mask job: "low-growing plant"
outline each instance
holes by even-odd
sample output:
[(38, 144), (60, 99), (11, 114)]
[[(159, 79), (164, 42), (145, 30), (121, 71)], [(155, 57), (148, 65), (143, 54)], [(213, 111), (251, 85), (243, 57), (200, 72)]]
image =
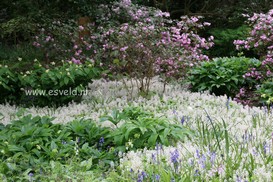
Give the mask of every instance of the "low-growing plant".
[(100, 121), (102, 122), (106, 121), (110, 121), (112, 123), (117, 127), (117, 124), (123, 120), (128, 118), (127, 117), (127, 116), (123, 114), (125, 113), (118, 111), (120, 110), (114, 109), (111, 114), (112, 115), (107, 115), (100, 117)]
[(261, 84), (259, 88), (258, 88), (256, 92), (260, 96), (260, 100), (261, 104), (266, 104), (264, 105), (270, 106), (273, 102), (273, 81), (272, 79), (268, 79), (270, 80), (267, 80)]
[(34, 60), (33, 67), (26, 71), (18, 73), (16, 70), (11, 70), (5, 66), (0, 66), (0, 88), (3, 94), (1, 94), (0, 101), (2, 104), (6, 100), (12, 103), (20, 104), (26, 106), (36, 105), (37, 106), (58, 106), (67, 104), (72, 101), (76, 101), (76, 102), (81, 100), (82, 95), (87, 94), (86, 88), (88, 83), (92, 82), (92, 79), (97, 78), (99, 74), (99, 70), (93, 66), (93, 64), (88, 62), (81, 64), (75, 64), (71, 62), (64, 62), (60, 65), (55, 65), (55, 62), (52, 62), (48, 65), (44, 65), (40, 64), (37, 60)]
[(154, 114), (148, 111), (144, 111), (141, 107), (135, 107), (132, 106), (124, 108), (122, 112), (125, 116), (126, 117), (131, 120), (137, 120), (139, 116), (140, 118), (140, 116), (143, 117), (148, 117), (152, 118), (154, 115)]
[[(173, 124), (169, 122), (166, 118), (155, 117), (153, 113), (147, 111), (143, 111), (143, 110), (137, 107), (130, 107), (124, 109), (120, 114), (125, 122), (118, 127), (110, 133), (107, 137), (112, 139), (114, 144), (119, 150), (123, 151), (131, 149), (137, 149), (146, 147), (149, 148), (155, 148), (156, 143), (160, 143), (165, 146), (174, 145), (178, 140), (182, 140), (186, 137), (191, 135), (192, 133), (191, 131), (178, 124)], [(107, 121), (113, 122), (111, 117)], [(113, 124), (117, 125), (116, 121), (115, 119)], [(104, 116), (102, 121), (107, 120)]]
[(106, 134), (110, 131), (106, 128), (101, 128), (89, 120), (77, 120), (67, 124), (68, 125), (54, 124), (51, 122), (54, 118), (44, 117), (32, 117), (31, 115), (27, 115), (5, 126), (1, 125), (0, 130), (0, 150), (1, 154), (0, 159), (0, 174), (2, 174), (8, 178), (8, 176), (19, 176), (28, 171), (28, 175), (32, 173), (34, 175), (48, 175), (47, 166), (53, 161), (64, 165), (68, 165), (72, 162), (82, 162), (82, 167), (87, 171), (94, 168), (98, 169), (110, 165), (116, 158), (114, 150), (108, 150), (102, 138), (106, 138)]
[(76, 121), (78, 120), (74, 121), (73, 121), (67, 124), (66, 127), (67, 132), (72, 133), (69, 135), (73, 138), (78, 138), (78, 143), (81, 145), (87, 143), (91, 146), (97, 146), (99, 149), (106, 148), (110, 141), (105, 141), (107, 140), (103, 138), (108, 135), (110, 131), (106, 128), (102, 128), (98, 127), (95, 123), (89, 120), (84, 120)]
[(19, 91), (18, 84), (18, 79), (14, 73), (12, 71), (7, 65), (1, 65), (0, 63), (0, 93), (1, 91), (0, 98), (0, 103), (3, 103), (8, 100), (15, 100), (16, 96), (14, 95)]
[(182, 141), (186, 137), (192, 133), (181, 125), (175, 124), (170, 124), (166, 119), (158, 118), (140, 117), (136, 120), (130, 120), (125, 123), (111, 133), (109, 136), (114, 139), (114, 143), (118, 149), (124, 151), (130, 149), (134, 149), (134, 150), (145, 147), (150, 148), (154, 148), (156, 145), (156, 143), (160, 143), (165, 146), (174, 145), (178, 140)]
[(216, 95), (223, 95), (225, 94), (230, 97), (234, 97), (239, 91), (242, 86), (250, 86), (254, 84), (251, 82), (247, 82), (242, 76), (252, 67), (257, 67), (261, 64), (259, 60), (242, 57), (232, 57), (230, 58), (216, 58), (211, 61), (201, 63), (201, 65), (194, 68), (190, 70), (188, 79), (190, 84), (190, 89), (193, 91), (203, 91), (207, 90)]

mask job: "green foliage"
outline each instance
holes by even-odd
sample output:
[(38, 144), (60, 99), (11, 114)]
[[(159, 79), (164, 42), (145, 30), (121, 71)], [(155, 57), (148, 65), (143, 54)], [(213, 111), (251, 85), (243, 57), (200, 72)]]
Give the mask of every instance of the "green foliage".
[(261, 96), (260, 98), (260, 102), (263, 104), (265, 104), (269, 106), (273, 103), (273, 80), (271, 79), (267, 79), (269, 80), (264, 81), (261, 85), (257, 90), (256, 92)]
[(209, 62), (205, 62), (201, 63), (201, 65), (194, 68), (190, 71), (188, 79), (190, 84), (190, 89), (195, 92), (203, 91), (207, 90), (216, 95), (222, 95), (226, 94), (227, 96), (234, 97), (241, 87), (251, 84), (246, 81), (242, 76), (247, 72), (249, 68), (253, 67), (257, 67), (261, 64), (259, 60), (242, 57), (233, 57), (229, 58), (225, 57), (226, 58), (216, 58)]
[(22, 38), (23, 36), (23, 41), (24, 39), (28, 39), (30, 38), (32, 33), (35, 32), (35, 24), (28, 18), (19, 16), (15, 18), (3, 23), (0, 23), (1, 39), (7, 38), (7, 37), (12, 39), (15, 45), (17, 43), (18, 35), (19, 34)]
[(17, 91), (18, 93), (18, 87), (17, 85), (18, 79), (16, 76), (10, 69), (7, 65), (2, 65), (0, 64), (0, 99), (0, 103), (6, 100), (15, 100), (15, 95)]
[(0, 174), (2, 174), (8, 178), (8, 176), (18, 176), (23, 175), (27, 172), (26, 177), (29, 173), (33, 173), (38, 179), (43, 179), (38, 177), (47, 176), (48, 172), (53, 173), (54, 168), (50, 168), (49, 165), (55, 165), (61, 167), (77, 161), (81, 161), (79, 169), (73, 169), (76, 171), (78, 170), (87, 171), (91, 169), (103, 167), (110, 164), (115, 158), (114, 154), (103, 149), (102, 147), (98, 148), (98, 139), (105, 136), (109, 131), (108, 129), (99, 127), (90, 120), (77, 120), (65, 125), (51, 123), (53, 118), (34, 116), (28, 115), (6, 126), (1, 125), (0, 130), (0, 150), (1, 154), (0, 161)]
[(94, 123), (89, 120), (81, 120), (80, 122), (76, 120), (67, 124), (66, 128), (72, 138), (78, 138), (78, 142), (80, 146), (81, 145), (87, 144), (90, 146), (96, 146), (101, 149), (103, 148), (105, 149), (107, 144), (109, 144), (109, 142), (108, 141), (104, 141), (102, 144), (101, 142), (98, 146), (98, 141), (100, 140), (102, 136), (107, 136), (109, 133), (111, 131), (105, 128), (101, 128), (99, 127)]
[(124, 115), (125, 114), (116, 109), (114, 109), (111, 114), (112, 115), (107, 115), (100, 118), (101, 123), (102, 122), (107, 121), (111, 121), (109, 122), (113, 123), (116, 127), (118, 123), (122, 120), (128, 118)]
[(208, 51), (210, 56), (213, 57), (231, 56), (235, 56), (238, 54), (237, 53), (234, 46), (233, 41), (237, 39), (244, 39), (249, 31), (249, 27), (245, 25), (243, 25), (237, 28), (231, 29), (215, 28), (208, 31), (209, 34), (214, 36), (214, 46)]
[(19, 63), (18, 58), (22, 58), (24, 60), (32, 60), (36, 59), (41, 60), (44, 58), (43, 52), (39, 50), (32, 45), (31, 45), (28, 43), (22, 43), (18, 45), (10, 46), (6, 44), (1, 44), (0, 42), (0, 50), (1, 48), (0, 55), (0, 64), (5, 64), (14, 69), (22, 71), (32, 66), (32, 62), (28, 61), (24, 61), (20, 62)]
[(155, 148), (156, 143), (160, 143), (166, 146), (173, 145), (179, 140), (183, 140), (190, 132), (188, 130), (177, 124), (170, 124), (166, 119), (156, 118), (140, 117), (136, 120), (128, 121), (121, 126), (109, 135), (114, 138), (114, 143), (119, 149), (123, 150), (131, 148), (135, 149), (147, 147), (148, 148)]
[(74, 161), (68, 164), (62, 164), (61, 162), (57, 161), (52, 161), (47, 165), (49, 166), (44, 166), (44, 169), (45, 173), (40, 173), (35, 174), (31, 177), (26, 172), (22, 175), (17, 177), (17, 179), (24, 179), (30, 181), (39, 181), (37, 180), (44, 181), (59, 181), (63, 182), (72, 181), (92, 181), (97, 182), (102, 180), (100, 176), (102, 172), (102, 171), (97, 172), (95, 171), (86, 170), (90, 164), (91, 166), (92, 164), (92, 158), (89, 159), (91, 160), (88, 160), (80, 162)]
[(27, 106), (33, 105), (42, 106), (58, 106), (66, 104), (72, 101), (80, 101), (83, 94), (86, 94), (86, 88), (87, 84), (91, 82), (95, 78), (99, 75), (99, 71), (90, 63), (88, 63), (77, 65), (72, 63), (68, 63), (64, 62), (62, 65), (56, 66), (54, 62), (49, 65), (42, 66), (41, 64), (36, 61), (33, 64), (34, 70), (30, 69), (24, 73), (20, 71), (20, 73), (11, 71), (8, 67), (2, 66), (0, 69), (0, 80), (2, 83), (0, 89), (6, 95), (1, 95), (0, 102), (3, 103), (6, 99), (11, 102), (13, 102)]
[(40, 52), (39, 51), (43, 53), (43, 60), (47, 62), (54, 61), (65, 60), (69, 59), (73, 51), (71, 49), (73, 42), (78, 41), (79, 37), (78, 32), (78, 26), (76, 21), (74, 20), (52, 20), (48, 22), (47, 22), (43, 25), (39, 25), (39, 32), (35, 33), (35, 35), (32, 40), (33, 41), (32, 43), (33, 47), (36, 47), (36, 51)]
[(41, 25), (48, 25), (49, 27), (52, 21), (75, 19), (82, 16), (87, 16), (96, 17), (97, 8), (96, 7), (103, 3), (108, 3), (114, 0), (74, 0), (52, 1), (47, 0), (43, 1), (29, 0), (14, 0), (11, 4), (9, 0), (4, 0), (0, 2), (0, 39), (13, 44), (17, 44), (23, 41), (29, 41), (31, 38), (31, 36), (37, 33), (37, 28)]
[[(174, 145), (178, 140), (182, 140), (186, 137), (192, 134), (189, 130), (178, 124), (173, 124), (169, 122), (166, 118), (161, 118), (154, 116), (154, 114), (146, 111), (146, 112), (141, 109), (137, 107), (124, 108), (123, 112), (118, 114), (126, 121), (124, 123), (108, 135), (107, 138), (113, 138), (113, 143), (119, 150), (124, 151), (130, 149), (137, 149), (146, 147), (149, 148), (154, 148), (156, 145), (156, 143), (160, 143), (165, 146)], [(111, 116), (107, 121), (113, 122), (116, 126), (122, 119), (112, 121)], [(105, 121), (107, 117), (101, 117), (104, 119), (100, 121)]]

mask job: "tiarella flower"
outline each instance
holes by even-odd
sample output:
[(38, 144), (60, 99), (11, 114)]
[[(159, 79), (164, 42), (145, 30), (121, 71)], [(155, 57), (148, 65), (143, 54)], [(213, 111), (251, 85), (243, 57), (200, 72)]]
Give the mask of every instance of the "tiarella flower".
[[(222, 120), (224, 120), (227, 126), (228, 136), (230, 140), (229, 157), (232, 162), (236, 163), (239, 157), (242, 157), (243, 162), (237, 163), (238, 169), (232, 172), (235, 176), (231, 176), (231, 181), (236, 181), (236, 175), (237, 173), (244, 180), (254, 177), (259, 181), (270, 181), (272, 178), (272, 167), (264, 164), (264, 162), (271, 157), (271, 131), (268, 130), (273, 127), (272, 122), (273, 118), (272, 113), (265, 112), (263, 108), (243, 106), (230, 99), (229, 102), (230, 106), (228, 112), (226, 108), (227, 97), (210, 95), (207, 93), (192, 93), (188, 91), (180, 84), (165, 84), (166, 90), (162, 93), (164, 85), (157, 76), (151, 80), (152, 84), (151, 91), (158, 93), (153, 95), (148, 99), (139, 96), (136, 91), (137, 83), (134, 79), (131, 86), (134, 88), (132, 99), (128, 99), (131, 93), (128, 93), (121, 80), (113, 81), (107, 81), (104, 79), (94, 80), (88, 87), (88, 94), (82, 98), (84, 102), (80, 103), (70, 103), (69, 105), (53, 109), (32, 107), (26, 109), (26, 114), (55, 117), (53, 123), (66, 123), (77, 119), (80, 115), (93, 121), (101, 124), (98, 119), (106, 113), (111, 113), (114, 108), (123, 109), (131, 105), (142, 108), (146, 111), (150, 111), (161, 117), (166, 117), (170, 123), (180, 124), (180, 120), (182, 117), (182, 110), (185, 117), (185, 121), (182, 127), (191, 128), (194, 133), (189, 139), (185, 138), (183, 142), (178, 142), (175, 147), (171, 146), (161, 146), (158, 144), (154, 150), (129, 151), (120, 155), (119, 168), (122, 172), (134, 173), (136, 181), (138, 176), (144, 170), (148, 177), (144, 181), (150, 178), (156, 180), (155, 174), (162, 175), (157, 172), (151, 174), (147, 169), (152, 169), (152, 166), (159, 167), (169, 170), (173, 168), (173, 161), (177, 161), (179, 165), (176, 174), (183, 176), (185, 171), (189, 172), (193, 178), (209, 179), (212, 174), (217, 175), (217, 180), (224, 181), (226, 174), (231, 168), (226, 169), (225, 165), (226, 157), (220, 157), (226, 146), (223, 130)], [(12, 118), (18, 118), (16, 114), (20, 108), (13, 105), (5, 104), (0, 104), (0, 111), (4, 118), (0, 117), (0, 122), (6, 124), (10, 123)], [(218, 149), (218, 145), (214, 135), (212, 126), (207, 123), (203, 108), (206, 108), (212, 119), (219, 135), (221, 150)], [(202, 132), (202, 124), (207, 125), (209, 131), (207, 134), (213, 137), (206, 144), (203, 137), (198, 137)], [(253, 163), (254, 167), (252, 174), (245, 173), (249, 170), (250, 163)], [(174, 108), (180, 118), (176, 120), (172, 117)], [(243, 138), (249, 142), (245, 145), (241, 145)], [(114, 128), (116, 128), (108, 123), (103, 123), (103, 125)], [(128, 86), (132, 83), (130, 80), (124, 80)], [(94, 104), (89, 101), (96, 99), (98, 103)], [(75, 147), (75, 151), (80, 154), (80, 150)], [(242, 89), (241, 94), (246, 93), (246, 90)], [(191, 117), (190, 121), (187, 119), (187, 115)], [(158, 179), (163, 181), (163, 176)], [(243, 155), (239, 156), (241, 150)], [(63, 142), (61, 141), (63, 145), (68, 145)], [(157, 61), (161, 62), (163, 60), (159, 59)]]

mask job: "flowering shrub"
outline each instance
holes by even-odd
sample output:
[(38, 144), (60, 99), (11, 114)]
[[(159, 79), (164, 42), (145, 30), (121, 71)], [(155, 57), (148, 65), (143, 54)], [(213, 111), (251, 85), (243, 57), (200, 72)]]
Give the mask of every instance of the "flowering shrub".
[(50, 26), (42, 27), (41, 25), (40, 30), (40, 32), (35, 36), (34, 37), (33, 46), (42, 51), (44, 55), (44, 60), (48, 63), (51, 61), (55, 61), (64, 59), (71, 56), (71, 47), (73, 39), (75, 39), (75, 33), (77, 30), (76, 26), (74, 21), (65, 22), (57, 21), (53, 21)]
[[(252, 28), (249, 35), (246, 40), (235, 40), (234, 43), (237, 49), (254, 49), (260, 57), (262, 63), (259, 68), (251, 68), (248, 73), (244, 74), (244, 78), (252, 80), (256, 82), (256, 86), (263, 83), (263, 82), (272, 78), (273, 64), (273, 31), (272, 27), (273, 19), (273, 10), (271, 10), (265, 14), (264, 13), (256, 14), (256, 13), (251, 17), (247, 18), (249, 23)], [(258, 89), (251, 87), (253, 88), (242, 88), (244, 92), (250, 94)], [(243, 92), (238, 95), (238, 101), (242, 100)]]
[[(74, 44), (66, 50), (67, 55), (64, 59), (78, 64), (82, 62), (89, 61), (102, 66), (110, 70), (113, 75), (117, 76), (121, 74), (129, 77), (129, 79), (136, 79), (139, 84), (138, 88), (140, 92), (148, 93), (151, 78), (159, 73), (167, 82), (171, 77), (180, 78), (184, 76), (187, 68), (194, 65), (200, 61), (208, 60), (208, 58), (203, 52), (204, 49), (209, 49), (213, 44), (213, 36), (206, 39), (198, 35), (198, 30), (210, 25), (209, 23), (200, 21), (201, 17), (183, 17), (178, 21), (169, 19), (169, 13), (153, 8), (135, 5), (129, 0), (123, 0), (116, 2), (99, 6), (97, 18), (95, 27), (94, 22), (87, 25), (78, 27), (79, 31), (88, 30), (92, 34), (89, 36), (82, 37), (80, 42), (76, 41), (75, 32), (70, 35), (72, 39), (70, 43)], [(55, 45), (51, 36), (47, 35), (43, 37), (43, 42)], [(35, 45), (42, 46), (36, 42)]]
[[(209, 49), (213, 44), (213, 36), (207, 40), (201, 37), (197, 34), (199, 29), (210, 25), (208, 22), (200, 23), (200, 17), (184, 17), (179, 21), (175, 21), (168, 19), (169, 13), (163, 12), (152, 8), (135, 6), (129, 1), (122, 1), (109, 5), (101, 5), (106, 12), (103, 16), (105, 21), (115, 20), (116, 28), (110, 28), (102, 34), (102, 38), (103, 42), (102, 49), (106, 60), (114, 60), (112, 64), (108, 62), (110, 69), (115, 75), (121, 73), (126, 75), (131, 79), (136, 79), (139, 83), (139, 91), (148, 93), (151, 78), (157, 74), (162, 75), (165, 81), (173, 77), (179, 78), (186, 75), (186, 69), (200, 61), (208, 60), (208, 57), (202, 53), (202, 49)], [(108, 11), (115, 12), (110, 14)]]

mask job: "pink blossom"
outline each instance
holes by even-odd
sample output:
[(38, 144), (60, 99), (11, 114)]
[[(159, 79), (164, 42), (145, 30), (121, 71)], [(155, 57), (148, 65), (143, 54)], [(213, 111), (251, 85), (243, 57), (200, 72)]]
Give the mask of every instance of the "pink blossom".
[(199, 19), (196, 17), (191, 17), (191, 19), (193, 22), (197, 22)]
[(210, 26), (212, 24), (208, 22), (204, 22), (203, 25), (206, 26)]
[(45, 42), (49, 42), (51, 39), (50, 35), (49, 37), (48, 35), (45, 40)]
[(76, 64), (80, 64), (82, 62), (80, 60), (76, 59), (73, 57), (72, 57), (71, 61)]
[(119, 51), (123, 52), (127, 50), (128, 48), (128, 46), (126, 46), (119, 49), (121, 50)]
[(82, 30), (80, 31), (84, 30), (84, 27), (80, 25), (79, 28), (79, 30)]

